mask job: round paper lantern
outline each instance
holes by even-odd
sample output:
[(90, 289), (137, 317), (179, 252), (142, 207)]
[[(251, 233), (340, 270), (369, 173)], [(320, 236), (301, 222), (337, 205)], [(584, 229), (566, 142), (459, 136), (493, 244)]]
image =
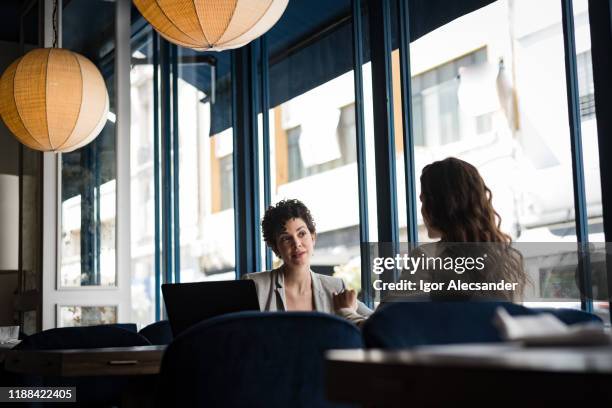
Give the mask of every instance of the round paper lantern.
[(134, 0), (134, 3), (146, 20), (167, 40), (178, 45), (202, 51), (213, 50), (218, 51), (240, 47), (265, 33), (278, 21), (288, 4), (288, 0)]
[(20, 142), (33, 149), (43, 151), (68, 152), (81, 147), (92, 141), (101, 131), (107, 119), (109, 99), (104, 79), (93, 63), (86, 58), (69, 50), (54, 48), (33, 49), (11, 64), (0, 78), (0, 115), (6, 125)]

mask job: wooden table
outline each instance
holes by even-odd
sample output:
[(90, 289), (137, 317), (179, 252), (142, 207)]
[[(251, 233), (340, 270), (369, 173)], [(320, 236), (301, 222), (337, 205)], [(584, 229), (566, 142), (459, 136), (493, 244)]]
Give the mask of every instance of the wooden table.
[(40, 350), (11, 350), (5, 352), (5, 368), (9, 371), (27, 374), (57, 376), (139, 375), (155, 374), (159, 373), (162, 356), (166, 346), (138, 346), (134, 347), (100, 348), (92, 349)]
[(0, 343), (0, 364), (4, 362), (5, 357), (7, 353), (8, 352), (20, 343), (21, 342), (20, 340), (13, 343)]
[(526, 348), (513, 344), (473, 344), (467, 345), (422, 347), (407, 351), (357, 350), (336, 350), (327, 353), (326, 368), (326, 384), (328, 398), (334, 401), (365, 404), (372, 406), (431, 406), (463, 404), (501, 406), (532, 405), (536, 403), (556, 403), (562, 405), (590, 402), (612, 402), (612, 347), (556, 348)]

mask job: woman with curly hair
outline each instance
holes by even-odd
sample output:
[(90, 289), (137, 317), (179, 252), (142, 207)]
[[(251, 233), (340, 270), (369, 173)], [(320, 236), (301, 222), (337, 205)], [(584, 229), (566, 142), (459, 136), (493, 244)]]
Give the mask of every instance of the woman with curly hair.
[(271, 271), (248, 274), (244, 277), (255, 282), (261, 310), (266, 311), (318, 311), (338, 314), (352, 321), (361, 321), (372, 311), (356, 299), (356, 293), (352, 290), (347, 290), (344, 283), (341, 279), (316, 273), (311, 270), (310, 265), (316, 241), (315, 223), (308, 208), (298, 199), (282, 200), (266, 210), (262, 223), (263, 237), (267, 245), (283, 262), (282, 266)]

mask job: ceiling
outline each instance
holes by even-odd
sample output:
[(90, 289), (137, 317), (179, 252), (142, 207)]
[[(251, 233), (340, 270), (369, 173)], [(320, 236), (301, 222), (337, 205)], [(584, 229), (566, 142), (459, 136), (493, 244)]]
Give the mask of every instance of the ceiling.
[[(274, 39), (271, 43), (271, 51), (278, 49), (286, 48), (295, 36), (296, 32), (304, 33), (313, 32), (324, 23), (332, 20), (339, 15), (346, 14), (350, 6), (350, 0), (337, 0), (333, 1), (323, 0), (291, 0), (285, 12), (284, 21), (291, 22), (287, 24), (280, 24), (274, 28)], [(87, 21), (91, 30), (95, 29), (106, 15), (105, 10), (114, 6), (112, 2), (103, 0), (73, 1), (64, 0), (64, 24), (70, 24), (67, 13), (79, 16), (80, 21)], [(28, 0), (1, 0), (0, 5), (0, 14), (2, 18), (2, 24), (0, 24), (0, 40), (18, 42), (20, 17), (23, 9), (32, 2)], [(137, 13), (134, 8), (133, 13)]]
[(2, 0), (0, 3), (0, 16), (2, 16), (2, 22), (0, 25), (0, 41), (19, 42), (19, 26), (21, 11), (25, 4), (30, 2), (27, 0)]

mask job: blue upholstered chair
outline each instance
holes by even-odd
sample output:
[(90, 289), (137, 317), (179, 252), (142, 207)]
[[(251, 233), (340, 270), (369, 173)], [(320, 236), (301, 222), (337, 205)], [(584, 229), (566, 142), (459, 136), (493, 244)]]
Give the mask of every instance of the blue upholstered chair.
[(175, 338), (164, 354), (161, 370), (159, 406), (210, 407), (326, 407), (339, 406), (326, 401), (324, 394), (324, 351), (331, 349), (362, 348), (362, 337), (356, 326), (335, 316), (313, 312), (241, 312), (225, 315), (199, 323)]
[(364, 340), (367, 347), (373, 348), (397, 349), (425, 345), (485, 342), (493, 342), (502, 341), (493, 323), (496, 308), (502, 306), (512, 315), (525, 315), (538, 313), (523, 306), (505, 302), (473, 301), (471, 302), (400, 302), (383, 305), (367, 320), (363, 327)]
[(111, 326), (117, 327), (136, 333), (138, 332), (137, 325), (134, 323), (116, 323), (112, 324), (108, 324)]
[[(89, 348), (118, 347), (143, 346), (151, 344), (147, 339), (137, 333), (112, 325), (102, 325), (100, 326), (57, 328), (48, 330), (26, 337), (20, 344), (15, 347), (16, 350), (39, 350)], [(88, 405), (106, 406), (120, 402), (121, 394), (130, 379), (125, 377), (109, 376), (81, 377), (64, 377), (21, 375), (16, 375), (14, 379), (15, 385), (24, 386), (76, 386), (77, 403)]]
[(156, 322), (149, 325), (140, 330), (139, 334), (140, 334), (149, 340), (152, 344), (157, 345), (164, 345), (168, 344), (173, 341), (173, 336), (171, 328), (169, 322), (166, 320), (163, 320)]
[(533, 308), (532, 310), (536, 311), (540, 313), (550, 313), (566, 324), (570, 325), (578, 323), (586, 323), (591, 322), (604, 324), (601, 318), (594, 314), (579, 310), (575, 309), (565, 308)]

